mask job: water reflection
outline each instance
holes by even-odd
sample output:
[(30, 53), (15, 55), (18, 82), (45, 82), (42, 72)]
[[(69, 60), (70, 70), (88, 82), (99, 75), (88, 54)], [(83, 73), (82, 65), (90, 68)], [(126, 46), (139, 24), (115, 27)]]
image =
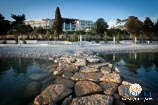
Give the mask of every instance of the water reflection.
[[(113, 53), (115, 54), (103, 55), (104, 54), (100, 55), (103, 56), (106, 60), (115, 63), (113, 62), (117, 62), (121, 64), (122, 65), (121, 61), (122, 62), (124, 62), (123, 66), (124, 65), (127, 69), (128, 68), (129, 71), (134, 73), (135, 74), (137, 73), (138, 69), (139, 68), (143, 67), (146, 72), (151, 72), (149, 71), (154, 70), (158, 71), (158, 53), (135, 53), (121, 54), (117, 54)], [(153, 68), (153, 65), (155, 69), (151, 69), (152, 66)]]
[[(39, 77), (43, 78), (44, 75), (48, 77), (51, 74), (47, 71), (47, 67), (52, 64), (51, 62), (46, 60), (32, 59), (14, 58), (1, 58), (0, 61), (0, 101), (0, 105), (23, 105), (28, 104), (28, 102), (32, 101), (33, 98), (39, 93), (41, 88), (46, 84), (42, 84), (42, 81), (37, 81), (37, 80)], [(36, 80), (32, 80), (35, 79), (37, 79)]]
[(106, 60), (111, 62), (115, 64), (116, 63), (118, 63), (122, 74), (126, 75), (128, 78), (132, 79), (134, 78), (133, 82), (134, 81), (143, 85), (153, 92), (158, 98), (158, 89), (157, 91), (158, 85), (158, 53), (127, 53), (125, 54), (111, 54), (107, 55), (103, 54), (100, 55), (106, 59)]

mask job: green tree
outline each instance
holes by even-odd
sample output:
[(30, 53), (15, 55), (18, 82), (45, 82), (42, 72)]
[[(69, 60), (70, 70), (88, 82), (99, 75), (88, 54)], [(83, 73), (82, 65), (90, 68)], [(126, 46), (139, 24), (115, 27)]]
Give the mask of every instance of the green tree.
[(56, 33), (59, 39), (59, 34), (63, 33), (62, 32), (62, 25), (63, 21), (61, 16), (59, 7), (57, 7), (56, 9), (55, 16), (55, 20), (54, 18), (52, 29), (53, 27), (53, 31), (56, 31)]
[(138, 18), (134, 16), (129, 16), (131, 17), (128, 17), (127, 21), (124, 26), (126, 31), (128, 31), (130, 33), (130, 37), (134, 40), (135, 37), (139, 35), (140, 31), (141, 31), (143, 26), (143, 22), (141, 22)]
[(0, 13), (0, 35), (4, 35), (7, 34), (7, 33), (10, 28), (10, 21), (6, 20), (5, 20), (4, 16)]
[(14, 20), (12, 23), (12, 31), (13, 29), (16, 34), (17, 32), (16, 42), (19, 35), (23, 37), (22, 35), (27, 33), (28, 31), (28, 27), (29, 26), (25, 25), (24, 21), (25, 19), (25, 15), (24, 14), (20, 15), (16, 15), (12, 14), (11, 16)]
[(106, 30), (108, 27), (107, 21), (106, 23), (105, 20), (103, 18), (99, 18), (96, 22), (95, 25), (97, 34), (98, 33), (99, 34), (103, 34)]
[(146, 36), (150, 37), (150, 41), (152, 41), (152, 35), (153, 31), (152, 33), (153, 29), (153, 25), (154, 27), (153, 23), (149, 17), (147, 17), (144, 21), (143, 27), (142, 30), (143, 35), (142, 36), (143, 41), (144, 41)]

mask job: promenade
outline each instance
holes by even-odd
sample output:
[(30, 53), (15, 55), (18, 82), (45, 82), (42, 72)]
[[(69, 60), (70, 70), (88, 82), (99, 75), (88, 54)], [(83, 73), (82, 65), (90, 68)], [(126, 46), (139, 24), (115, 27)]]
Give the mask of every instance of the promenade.
[(140, 44), (115, 44), (117, 45), (111, 44), (104, 44), (96, 45), (98, 44), (90, 45), (50, 45), (42, 44), (44, 45), (30, 44), (23, 44), (19, 45), (13, 44), (0, 44), (0, 57), (25, 57), (42, 58), (49, 58), (54, 56), (63, 55), (72, 55), (79, 51), (91, 52), (103, 53), (107, 54), (116, 53), (131, 53), (148, 52), (158, 52), (158, 45), (154, 45)]

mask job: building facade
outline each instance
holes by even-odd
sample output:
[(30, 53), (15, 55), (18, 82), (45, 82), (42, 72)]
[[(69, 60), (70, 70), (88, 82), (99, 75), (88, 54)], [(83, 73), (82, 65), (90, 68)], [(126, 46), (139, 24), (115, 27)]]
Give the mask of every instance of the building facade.
[[(94, 27), (94, 23), (93, 21), (85, 20), (73, 19), (67, 18), (63, 18), (63, 26), (62, 24), (63, 30), (64, 32), (73, 31), (80, 31), (80, 30), (88, 32), (91, 31), (92, 27)], [(25, 21), (25, 24), (28, 25), (29, 25), (33, 28), (37, 27), (35, 28), (41, 27), (45, 29), (49, 29), (52, 28), (53, 23), (53, 19), (42, 19), (38, 20), (35, 20)]]
[(50, 19), (47, 18), (45, 19), (32, 20), (26, 21), (25, 22), (26, 25), (30, 25), (32, 28), (39, 28), (40, 27), (46, 29), (50, 29), (52, 26), (52, 21), (54, 20)]

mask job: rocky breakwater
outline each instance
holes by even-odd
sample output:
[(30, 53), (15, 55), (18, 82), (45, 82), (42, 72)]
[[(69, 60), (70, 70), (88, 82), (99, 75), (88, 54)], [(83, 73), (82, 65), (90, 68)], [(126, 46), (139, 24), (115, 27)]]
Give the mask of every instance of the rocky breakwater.
[(121, 100), (120, 96), (121, 96), (118, 91), (118, 87), (122, 86), (122, 80), (119, 73), (118, 69), (112, 69), (112, 64), (111, 64), (107, 62), (103, 59), (95, 55), (91, 54), (85, 54), (81, 53), (73, 56), (61, 56), (55, 59), (53, 59), (56, 64), (57, 64), (56, 69), (51, 70), (52, 74), (56, 76), (54, 83), (50, 85), (37, 96), (34, 100), (34, 105), (125, 105)]

